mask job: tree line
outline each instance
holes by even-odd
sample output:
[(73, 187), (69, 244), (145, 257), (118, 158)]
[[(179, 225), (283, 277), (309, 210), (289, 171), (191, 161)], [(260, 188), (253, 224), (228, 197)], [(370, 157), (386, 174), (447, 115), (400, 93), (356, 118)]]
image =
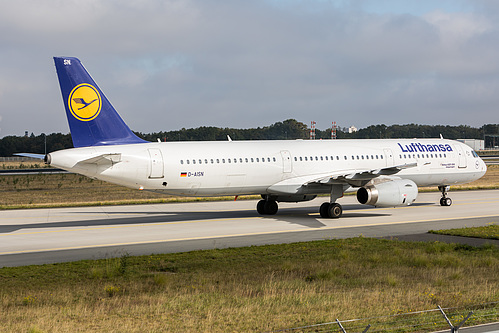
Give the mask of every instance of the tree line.
[[(269, 126), (246, 129), (203, 127), (148, 133), (134, 132), (140, 137), (148, 141), (208, 141), (219, 141), (228, 140), (228, 135), (233, 140), (283, 140), (306, 139), (310, 138), (310, 128), (305, 124), (294, 119), (289, 119), (282, 122), (277, 122)], [(485, 135), (499, 134), (499, 124), (489, 124), (476, 128), (464, 125), (456, 126), (405, 124), (407, 125), (386, 125), (382, 124), (369, 126), (351, 134), (345, 129), (338, 128), (336, 133), (338, 139), (363, 139), (386, 138), (437, 138), (441, 135), (448, 139), (486, 139), (486, 147), (491, 146), (494, 139)], [(6, 136), (0, 140), (0, 156), (11, 156), (15, 153), (25, 152), (42, 154), (62, 149), (72, 148), (73, 146), (70, 134), (55, 133), (46, 135), (42, 133), (36, 137), (33, 133), (29, 136)], [(316, 139), (331, 139), (331, 128), (323, 130), (316, 129)], [(499, 137), (494, 141), (499, 144)]]

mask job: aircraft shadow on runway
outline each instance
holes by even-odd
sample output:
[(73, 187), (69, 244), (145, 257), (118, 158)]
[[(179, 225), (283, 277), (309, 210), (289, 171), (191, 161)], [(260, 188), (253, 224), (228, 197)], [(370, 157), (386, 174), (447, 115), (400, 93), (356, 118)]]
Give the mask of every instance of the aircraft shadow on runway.
[[(255, 211), (249, 210), (239, 211), (235, 210), (230, 212), (225, 211), (219, 212), (187, 212), (183, 211), (153, 212), (106, 212), (107, 215), (137, 214), (142, 216), (109, 218), (105, 219), (69, 221), (65, 222), (55, 222), (15, 225), (0, 225), (0, 233), (9, 233), (20, 230), (25, 229), (58, 228), (89, 227), (121, 225), (186, 222), (200, 220), (235, 219), (242, 218), (261, 217)], [(317, 211), (316, 207), (299, 207), (295, 208), (285, 208), (280, 210), (276, 215), (264, 216), (265, 219), (271, 219), (299, 225), (311, 228), (319, 228), (327, 226), (320, 221), (320, 216), (316, 215)], [(373, 208), (355, 204), (351, 205), (343, 205), (344, 211), (343, 215), (340, 219), (359, 217), (368, 217), (391, 216), (391, 214), (370, 212), (358, 212), (357, 210), (370, 209)], [(91, 212), (75, 212), (72, 214), (101, 214), (101, 211)], [(348, 210), (356, 210), (356, 212), (349, 213)], [(240, 223), (244, 223), (243, 219)]]

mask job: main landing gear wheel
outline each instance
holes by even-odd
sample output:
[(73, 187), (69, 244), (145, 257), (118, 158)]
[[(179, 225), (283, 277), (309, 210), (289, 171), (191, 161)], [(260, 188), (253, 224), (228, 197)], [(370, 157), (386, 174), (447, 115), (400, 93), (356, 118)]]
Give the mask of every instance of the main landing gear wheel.
[(342, 216), (342, 207), (340, 204), (336, 203), (332, 203), (324, 202), (320, 207), (319, 211), (322, 218), (338, 218)]
[(278, 209), (278, 205), (276, 201), (272, 200), (260, 200), (257, 204), (257, 212), (262, 215), (274, 215), (277, 213)]
[(329, 218), (329, 207), (330, 203), (326, 202), (324, 202), (320, 207), (319, 211), (322, 218)]
[(440, 186), (438, 187), (442, 195), (442, 196), (440, 200), (440, 205), (443, 206), (450, 206), (452, 205), (452, 201), (451, 198), (447, 197), (447, 192), (449, 191), (450, 187), (451, 186)]

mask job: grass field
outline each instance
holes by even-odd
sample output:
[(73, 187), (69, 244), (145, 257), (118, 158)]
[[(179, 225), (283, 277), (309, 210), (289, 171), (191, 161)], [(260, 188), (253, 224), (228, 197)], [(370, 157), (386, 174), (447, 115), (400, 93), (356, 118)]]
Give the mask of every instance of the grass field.
[[(434, 309), (438, 306), (470, 308), (474, 305), (499, 301), (499, 248), (492, 246), (477, 248), (462, 245), (437, 243), (414, 243), (360, 238), (344, 240), (331, 240), (268, 246), (237, 248), (135, 257), (124, 256), (113, 259), (0, 269), (0, 283), (1, 331), (10, 332), (58, 332), (81, 331), (120, 332), (260, 332), (333, 321), (337, 318), (346, 319), (386, 316), (420, 310)], [(408, 317), (389, 317), (392, 322), (388, 324), (386, 318), (369, 319), (372, 329), (395, 332), (428, 332), (429, 328), (409, 329), (406, 325), (419, 325), (429, 320), (422, 316)], [(476, 313), (468, 320), (469, 325), (499, 320), (499, 303), (474, 308)], [(448, 327), (444, 320), (437, 316), (429, 324), (432, 330)], [(467, 310), (460, 310), (450, 319), (455, 323), (467, 314)], [(351, 323), (344, 323), (346, 331), (362, 331), (353, 329)]]
[[(70, 206), (116, 204), (157, 203), (202, 200), (218, 200), (222, 199), (233, 200), (235, 197), (229, 197), (213, 199), (201, 198), (187, 198), (168, 196), (150, 192), (135, 190), (74, 174), (57, 174), (53, 175), (37, 174), (38, 175), (6, 176), (0, 176), (0, 209), (27, 208), (58, 206)], [(499, 188), (499, 165), (493, 165), (488, 167), (486, 175), (473, 183), (451, 187), (451, 190), (484, 189)], [(436, 188), (422, 188), (421, 191), (436, 190)], [(241, 198), (258, 198), (258, 196), (240, 197)]]
[(4, 161), (0, 162), (0, 170), (24, 169), (31, 169), (46, 168), (50, 168), (50, 166), (46, 164), (42, 161), (41, 160), (37, 160), (35, 161), (31, 160), (29, 161), (25, 161), (21, 162), (17, 161)]
[(470, 228), (465, 228), (442, 230), (430, 230), (429, 233), (448, 235), (458, 236), (479, 238), (490, 239), (495, 239), (499, 240), (499, 224), (492, 224), (487, 226), (482, 227)]

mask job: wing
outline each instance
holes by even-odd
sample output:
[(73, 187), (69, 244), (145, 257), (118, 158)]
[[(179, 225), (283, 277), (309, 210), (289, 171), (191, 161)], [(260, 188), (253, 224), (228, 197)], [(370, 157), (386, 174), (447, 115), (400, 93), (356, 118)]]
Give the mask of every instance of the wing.
[(73, 98), (73, 100), (75, 103), (82, 104), (86, 105), (87, 104), (84, 100), (83, 98)]
[(396, 174), (402, 170), (418, 166), (417, 163), (409, 163), (411, 164), (406, 164), (378, 169), (362, 170), (355, 169), (345, 170), (340, 170), (327, 173), (295, 177), (284, 180), (273, 185), (268, 188), (268, 193), (291, 194), (309, 193), (308, 188), (330, 186), (337, 184), (355, 187), (359, 187), (363, 186), (373, 179), (382, 176), (391, 176)]

